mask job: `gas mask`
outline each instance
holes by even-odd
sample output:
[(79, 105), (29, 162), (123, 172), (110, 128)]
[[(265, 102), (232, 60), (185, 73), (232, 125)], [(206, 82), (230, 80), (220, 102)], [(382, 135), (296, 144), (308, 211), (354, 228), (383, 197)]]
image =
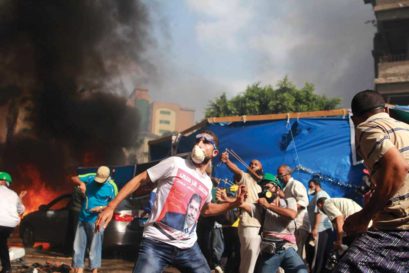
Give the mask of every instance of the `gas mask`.
[(205, 162), (206, 158), (205, 151), (198, 146), (199, 145), (194, 145), (194, 146), (191, 153), (191, 157), (193, 162), (197, 164), (201, 164)]

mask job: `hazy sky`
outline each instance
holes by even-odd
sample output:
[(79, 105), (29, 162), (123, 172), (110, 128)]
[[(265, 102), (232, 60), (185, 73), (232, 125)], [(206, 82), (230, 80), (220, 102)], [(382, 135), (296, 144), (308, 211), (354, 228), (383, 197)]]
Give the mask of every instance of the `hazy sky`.
[(371, 54), (373, 37), (376, 29), (370, 22), (374, 17), (371, 5), (365, 5), (363, 0), (324, 0), (298, 1), (256, 0), (252, 1), (230, 0), (176, 0), (172, 1), (144, 0), (149, 10), (151, 21), (150, 30), (153, 35), (153, 41), (148, 48), (147, 57), (153, 65), (155, 73), (146, 72), (148, 80), (140, 83), (141, 87), (149, 88), (154, 100), (174, 102), (196, 110), (196, 121), (203, 118), (204, 110), (211, 100), (225, 92), (229, 98), (244, 91), (247, 86), (257, 82), (274, 85), (286, 75), (300, 87), (306, 82), (314, 83), (317, 94), (324, 94), (330, 97), (338, 96), (343, 99), (342, 106), (348, 107), (352, 95), (357, 91), (373, 87), (373, 59)]

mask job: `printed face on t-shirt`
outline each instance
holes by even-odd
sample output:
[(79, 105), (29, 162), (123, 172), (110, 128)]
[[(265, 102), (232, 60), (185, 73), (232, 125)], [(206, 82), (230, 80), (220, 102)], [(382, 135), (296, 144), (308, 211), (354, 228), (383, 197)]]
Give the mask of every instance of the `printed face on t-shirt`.
[(200, 212), (200, 201), (196, 199), (192, 199), (192, 200), (190, 203), (187, 208), (186, 218), (185, 220), (186, 226), (190, 227), (194, 225), (196, 222), (196, 220)]

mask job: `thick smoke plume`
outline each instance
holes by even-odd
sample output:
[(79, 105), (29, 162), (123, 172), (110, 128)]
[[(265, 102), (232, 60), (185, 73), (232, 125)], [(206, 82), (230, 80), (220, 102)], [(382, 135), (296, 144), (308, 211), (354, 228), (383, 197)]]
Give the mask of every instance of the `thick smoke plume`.
[(130, 147), (136, 143), (138, 123), (137, 110), (128, 106), (124, 97), (125, 92), (121, 79), (121, 75), (130, 71), (146, 71), (151, 68), (143, 58), (144, 47), (149, 43), (148, 30), (148, 16), (145, 8), (139, 1), (131, 0), (80, 0), (76, 1), (58, 0), (3, 0), (0, 4), (0, 76), (2, 80), (0, 84), (0, 107), (6, 110), (2, 113), (6, 120), (7, 137), (1, 149), (0, 169), (9, 170), (17, 180), (26, 179), (28, 169), (36, 169), (40, 174), (40, 178), (56, 188), (72, 171), (78, 165), (96, 166), (100, 164), (125, 164), (126, 160), (123, 149)]

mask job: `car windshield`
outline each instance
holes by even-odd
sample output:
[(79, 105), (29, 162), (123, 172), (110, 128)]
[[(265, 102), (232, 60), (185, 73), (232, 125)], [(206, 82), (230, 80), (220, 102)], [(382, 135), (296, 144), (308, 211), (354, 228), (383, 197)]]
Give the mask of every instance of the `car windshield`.
[(65, 195), (59, 197), (48, 204), (48, 209), (51, 210), (59, 210), (67, 208), (70, 202), (71, 198), (69, 195)]

